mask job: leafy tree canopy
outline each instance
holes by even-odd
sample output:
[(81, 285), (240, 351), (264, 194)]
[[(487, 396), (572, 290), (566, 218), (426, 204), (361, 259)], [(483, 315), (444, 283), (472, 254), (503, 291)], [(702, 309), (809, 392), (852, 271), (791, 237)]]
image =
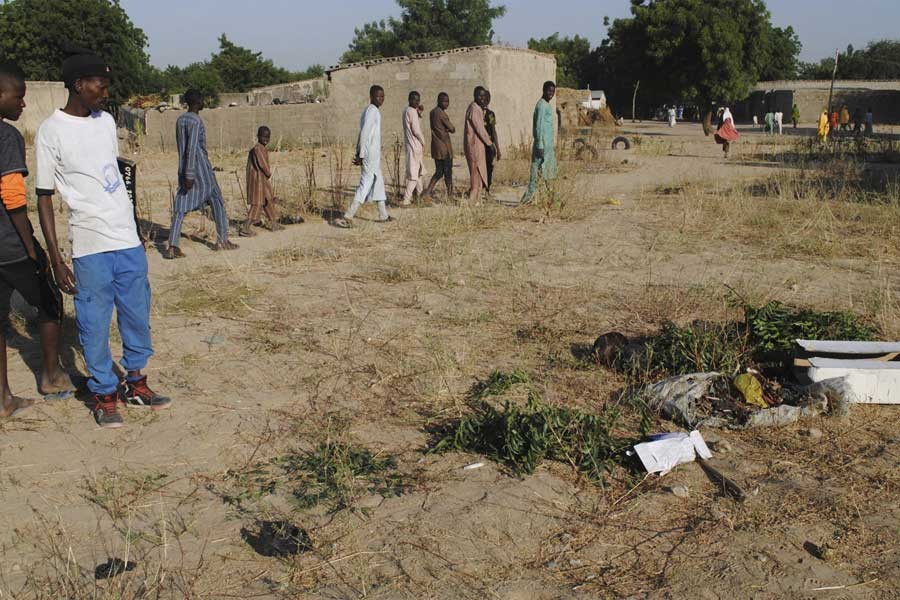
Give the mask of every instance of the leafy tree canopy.
[[(847, 48), (846, 52), (839, 54), (837, 78), (847, 80), (870, 79), (900, 79), (900, 40), (881, 40), (872, 42), (863, 50), (855, 50), (852, 45)], [(834, 58), (826, 58), (817, 63), (802, 63), (799, 70), (800, 79), (831, 79), (834, 68)]]
[(557, 62), (557, 69), (556, 82), (560, 87), (581, 88), (586, 87), (590, 81), (590, 65), (591, 47), (588, 39), (577, 35), (573, 37), (560, 37), (558, 32), (548, 37), (540, 39), (529, 39), (527, 48), (555, 55)]
[(135, 27), (117, 0), (8, 0), (0, 5), (0, 55), (4, 60), (17, 63), (31, 80), (61, 80), (61, 63), (68, 55), (66, 48), (77, 47), (91, 49), (105, 58), (114, 70), (111, 91), (113, 102), (122, 102), (133, 94), (141, 91), (152, 70), (146, 50), (147, 37), (140, 28)]
[(197, 89), (206, 99), (208, 104), (212, 106), (217, 105), (219, 93), (227, 92), (243, 92), (259, 87), (319, 77), (324, 74), (324, 66), (314, 65), (302, 72), (294, 72), (275, 66), (271, 60), (263, 58), (261, 53), (236, 45), (223, 33), (219, 39), (220, 49), (208, 61), (192, 63), (186, 67), (170, 66), (158, 74), (158, 82), (154, 88), (169, 93), (179, 93), (191, 88)]
[(799, 56), (802, 46), (798, 35), (791, 26), (784, 28), (772, 28), (771, 38), (770, 60), (763, 68), (759, 76), (760, 81), (791, 80), (798, 78), (800, 66)]
[(345, 63), (363, 61), (368, 59), (391, 57), (446, 50), (458, 47), (485, 45), (492, 44), (494, 32), (492, 26), (494, 20), (504, 15), (506, 10), (503, 5), (493, 6), (491, 0), (396, 0), (401, 9), (400, 17), (369, 23), (356, 30), (348, 51), (342, 56), (341, 61)]
[(618, 100), (631, 97), (631, 91), (638, 80), (644, 98), (653, 102), (694, 101), (706, 106), (713, 101), (730, 101), (745, 98), (754, 84), (763, 76), (790, 76), (795, 66), (801, 43), (792, 29), (777, 29), (772, 26), (769, 13), (763, 0), (632, 0), (631, 17), (614, 21), (602, 46), (593, 53), (595, 84), (604, 89), (613, 89)]
[(291, 81), (291, 73), (285, 69), (275, 66), (272, 60), (264, 59), (261, 52), (256, 52), (232, 43), (224, 33), (218, 39), (220, 48), (218, 53), (214, 54), (209, 62), (210, 67), (218, 74), (227, 91), (234, 92), (244, 92), (255, 88)]

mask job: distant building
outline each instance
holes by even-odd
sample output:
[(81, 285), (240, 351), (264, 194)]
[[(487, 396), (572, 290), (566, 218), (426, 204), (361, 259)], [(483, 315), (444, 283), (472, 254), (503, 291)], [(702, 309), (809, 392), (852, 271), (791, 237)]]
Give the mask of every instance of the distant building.
[(604, 91), (600, 90), (593, 90), (587, 89), (587, 100), (581, 104), (586, 108), (594, 110), (600, 110), (607, 107), (607, 99)]

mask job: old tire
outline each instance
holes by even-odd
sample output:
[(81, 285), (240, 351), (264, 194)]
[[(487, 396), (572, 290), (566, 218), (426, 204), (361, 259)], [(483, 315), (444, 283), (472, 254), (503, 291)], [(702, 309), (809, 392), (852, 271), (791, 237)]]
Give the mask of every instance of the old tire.
[(626, 151), (631, 149), (631, 142), (627, 137), (623, 136), (619, 136), (613, 139), (611, 146), (613, 150), (618, 150), (621, 143)]
[(596, 160), (598, 157), (598, 152), (594, 147), (586, 142), (584, 138), (578, 138), (574, 141), (575, 153), (575, 160), (583, 160), (586, 152), (590, 152), (591, 159)]

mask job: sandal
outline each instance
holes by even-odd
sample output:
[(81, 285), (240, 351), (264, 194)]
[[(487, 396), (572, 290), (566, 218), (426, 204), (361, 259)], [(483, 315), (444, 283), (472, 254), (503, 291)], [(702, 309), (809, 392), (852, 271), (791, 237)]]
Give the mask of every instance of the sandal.
[(217, 242), (213, 248), (214, 251), (237, 250), (239, 246), (231, 241), (225, 240), (226, 241)]

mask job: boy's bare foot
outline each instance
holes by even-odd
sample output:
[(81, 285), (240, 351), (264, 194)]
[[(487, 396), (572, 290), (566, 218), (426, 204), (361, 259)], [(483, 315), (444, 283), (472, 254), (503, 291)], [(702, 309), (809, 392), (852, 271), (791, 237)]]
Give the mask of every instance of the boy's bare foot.
[(171, 260), (172, 259), (177, 259), (186, 257), (181, 249), (177, 246), (170, 246), (164, 250), (163, 254), (163, 258)]
[(62, 369), (57, 368), (55, 372), (48, 374), (42, 373), (40, 377), (40, 383), (38, 389), (39, 393), (46, 398), (55, 400), (60, 399), (64, 399), (72, 395), (77, 389), (69, 375), (65, 373)]
[(0, 418), (10, 418), (33, 406), (34, 402), (33, 400), (20, 398), (13, 396), (10, 394), (5, 394), (0, 405)]
[(270, 231), (277, 232), (277, 231), (281, 231), (285, 229), (284, 225), (276, 221), (272, 221), (274, 222), (270, 222), (268, 227)]

